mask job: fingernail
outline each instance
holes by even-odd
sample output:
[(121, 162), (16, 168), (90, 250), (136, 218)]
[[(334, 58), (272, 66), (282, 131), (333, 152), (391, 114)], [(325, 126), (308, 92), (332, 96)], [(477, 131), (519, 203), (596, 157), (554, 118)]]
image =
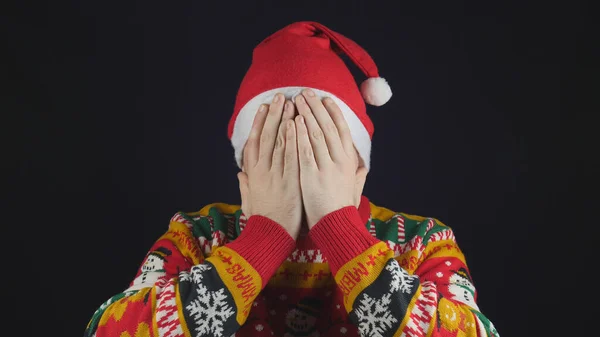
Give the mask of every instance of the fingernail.
[(301, 124), (304, 124), (304, 117), (301, 115), (298, 116), (298, 117)]
[(287, 112), (288, 111), (292, 108), (292, 103), (290, 101), (286, 101), (284, 108)]
[(275, 103), (279, 102), (280, 98), (280, 94), (276, 94), (274, 97), (273, 101), (271, 102)]
[(304, 97), (300, 95), (296, 97), (296, 103), (305, 103)]
[(264, 111), (265, 113), (266, 107), (264, 104), (261, 104), (261, 106), (259, 108), (259, 112), (263, 113)]
[(329, 97), (327, 97), (323, 99), (323, 102), (329, 104), (333, 102), (333, 100)]
[(305, 94), (310, 97), (313, 97), (315, 95), (313, 91), (309, 89), (305, 89), (304, 91), (304, 95)]

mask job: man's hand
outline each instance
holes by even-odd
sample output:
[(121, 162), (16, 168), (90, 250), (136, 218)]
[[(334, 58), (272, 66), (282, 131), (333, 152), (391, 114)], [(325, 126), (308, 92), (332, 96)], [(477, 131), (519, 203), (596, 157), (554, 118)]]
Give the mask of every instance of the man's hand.
[(322, 101), (310, 90), (304, 90), (302, 95), (297, 96), (295, 101), (299, 114), (295, 119), (297, 135), (300, 169), (300, 178), (303, 200), (308, 225), (311, 229), (321, 218), (330, 213), (344, 207), (353, 205), (358, 207), (368, 170), (364, 167), (359, 167), (359, 160), (352, 139), (349, 128), (339, 108), (331, 98), (326, 98)]
[(242, 205), (242, 210), (246, 216), (259, 215), (264, 216), (280, 224), (295, 240), (298, 236), (302, 215), (302, 200), (300, 186), (296, 131), (294, 124), (294, 104), (290, 101), (286, 101), (284, 95), (278, 93), (270, 106), (262, 105), (254, 120), (252, 128), (243, 152), (243, 172), (238, 173)]

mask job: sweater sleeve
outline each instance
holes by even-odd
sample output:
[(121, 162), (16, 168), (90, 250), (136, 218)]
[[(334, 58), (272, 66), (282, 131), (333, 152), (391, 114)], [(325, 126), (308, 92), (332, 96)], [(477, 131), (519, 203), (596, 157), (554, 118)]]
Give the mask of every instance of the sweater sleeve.
[(291, 236), (276, 222), (261, 216), (253, 216), (248, 219), (245, 229), (236, 240), (213, 250), (209, 257), (205, 258), (199, 245), (199, 238), (195, 237), (189, 224), (174, 217), (167, 232), (154, 243), (128, 289), (112, 297), (98, 308), (87, 325), (84, 335), (97, 337), (110, 336), (232, 336), (246, 320), (254, 300), (267, 283), (277, 268), (293, 250), (295, 243)]
[(433, 219), (424, 220), (415, 230), (416, 235), (404, 245), (397, 257), (387, 244), (373, 237), (363, 224), (356, 208), (351, 206), (333, 212), (324, 217), (310, 230), (310, 236), (327, 258), (338, 286), (344, 295), (344, 304), (351, 320), (357, 327), (362, 336), (499, 336), (493, 325), (479, 310), (476, 300), (476, 292), (463, 256), (449, 227)]

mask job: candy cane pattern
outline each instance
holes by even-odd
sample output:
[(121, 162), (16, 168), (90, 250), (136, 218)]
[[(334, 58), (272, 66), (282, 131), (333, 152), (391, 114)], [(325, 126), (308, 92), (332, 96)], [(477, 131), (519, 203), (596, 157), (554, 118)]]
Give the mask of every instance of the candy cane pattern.
[(210, 240), (203, 236), (199, 236), (201, 237), (198, 237), (198, 242), (200, 247), (202, 251), (205, 256), (209, 255), (212, 251), (212, 240)]
[(183, 329), (178, 314), (175, 287), (175, 279), (162, 278), (155, 284), (157, 296), (156, 323), (158, 328), (158, 337), (183, 337), (184, 335)]
[(222, 246), (228, 241), (226, 236), (225, 233), (219, 230), (216, 230), (212, 232), (212, 246), (215, 248)]
[(399, 214), (397, 214), (393, 217), (395, 217), (397, 221), (398, 233), (398, 243), (404, 243), (406, 239), (405, 226), (404, 221), (404, 217), (403, 217)]
[(433, 219), (429, 218), (428, 221), (427, 227), (426, 228), (426, 232), (429, 232), (435, 225), (435, 221)]
[(184, 224), (189, 228), (192, 228), (193, 224), (188, 220), (180, 213), (176, 213), (171, 219), (170, 221), (172, 222), (176, 222)]
[(239, 219), (240, 234), (243, 231), (246, 225), (247, 221), (247, 217), (242, 213), (241, 212)]
[(373, 217), (369, 216), (369, 221), (368, 219), (369, 227), (369, 233), (374, 237), (376, 237), (376, 230), (375, 223), (372, 218)]
[(446, 240), (450, 240), (455, 242), (455, 237), (452, 230), (450, 229), (445, 229), (443, 230), (435, 233), (430, 236), (429, 242), (433, 242)]
[(438, 294), (434, 283), (429, 281), (425, 281), (421, 285), (420, 293), (409, 315), (409, 319), (402, 332), (402, 336), (419, 336), (426, 337), (430, 323), (436, 311)]

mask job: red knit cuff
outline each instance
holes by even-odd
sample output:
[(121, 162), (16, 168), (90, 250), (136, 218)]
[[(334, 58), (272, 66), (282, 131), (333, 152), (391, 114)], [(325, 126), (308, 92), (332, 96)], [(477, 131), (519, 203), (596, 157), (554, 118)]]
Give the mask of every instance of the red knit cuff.
[(272, 276), (278, 268), (295, 248), (295, 240), (276, 222), (266, 217), (257, 215), (254, 215), (249, 218), (245, 227), (239, 237), (227, 245), (227, 247), (234, 250), (248, 262), (258, 273), (262, 279), (262, 287), (264, 288)]
[(327, 259), (333, 275), (335, 275), (338, 269), (373, 245), (380, 241), (373, 237), (368, 231), (359, 214), (358, 210), (353, 206), (348, 206), (330, 213), (321, 219), (309, 232), (309, 236), (321, 250), (324, 255)]

